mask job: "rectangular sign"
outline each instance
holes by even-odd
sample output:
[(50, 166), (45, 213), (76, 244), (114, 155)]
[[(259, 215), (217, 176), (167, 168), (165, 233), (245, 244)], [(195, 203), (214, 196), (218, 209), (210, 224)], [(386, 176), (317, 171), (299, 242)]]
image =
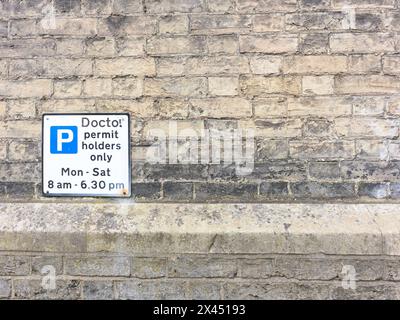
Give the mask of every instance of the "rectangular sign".
[(130, 142), (130, 119), (129, 114), (44, 114), (42, 121), (42, 166), (43, 177), (42, 181), (43, 195), (48, 196), (88, 196), (111, 197), (129, 197), (131, 193)]

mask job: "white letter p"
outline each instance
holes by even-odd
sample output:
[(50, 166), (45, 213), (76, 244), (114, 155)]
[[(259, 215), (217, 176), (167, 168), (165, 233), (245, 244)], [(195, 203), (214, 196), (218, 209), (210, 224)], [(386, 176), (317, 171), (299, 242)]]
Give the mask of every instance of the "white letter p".
[[(57, 130), (57, 151), (61, 152), (63, 148), (62, 147), (63, 143), (68, 143), (73, 141), (73, 131), (68, 129), (59, 129), (61, 130)], [(63, 138), (63, 134), (67, 134), (67, 138)]]

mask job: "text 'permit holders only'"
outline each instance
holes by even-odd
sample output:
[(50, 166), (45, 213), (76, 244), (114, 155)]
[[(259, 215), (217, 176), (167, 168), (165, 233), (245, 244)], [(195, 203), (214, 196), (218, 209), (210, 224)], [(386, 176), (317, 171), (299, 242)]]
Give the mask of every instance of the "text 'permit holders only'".
[(82, 196), (105, 197), (127, 197), (131, 196), (130, 123), (130, 117), (128, 113), (102, 114), (85, 114), (44, 114), (42, 120), (42, 190), (44, 196)]

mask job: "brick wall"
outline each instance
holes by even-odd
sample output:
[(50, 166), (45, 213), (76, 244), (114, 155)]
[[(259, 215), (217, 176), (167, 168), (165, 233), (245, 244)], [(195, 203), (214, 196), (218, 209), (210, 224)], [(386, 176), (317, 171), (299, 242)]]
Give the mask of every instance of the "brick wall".
[[(130, 112), (132, 116), (133, 171), (133, 192), (137, 201), (259, 202), (270, 201), (394, 200), (400, 198), (400, 159), (399, 126), (400, 104), (400, 2), (396, 0), (212, 0), (54, 0), (54, 6), (43, 0), (20, 1), (6, 0), (0, 2), (0, 198), (5, 199), (41, 199), (41, 163), (40, 148), (41, 116), (43, 112)], [(247, 176), (238, 176), (234, 166), (221, 163), (149, 164), (145, 156), (153, 142), (146, 134), (153, 128), (166, 128), (170, 120), (177, 121), (179, 128), (230, 130), (236, 128), (251, 128), (255, 130), (254, 170)], [(54, 7), (55, 17), (53, 22), (51, 12)]]
[[(0, 299), (139, 299), (224, 299), (228, 300), (249, 299), (390, 299), (398, 299), (399, 285), (399, 267), (397, 258), (371, 257), (367, 258), (356, 256), (259, 255), (253, 256), (197, 255), (161, 256), (156, 257), (99, 255), (95, 256), (69, 255), (41, 253), (20, 253), (16, 255), (0, 255)], [(342, 270), (347, 264), (357, 267), (357, 290), (345, 290), (342, 285)], [(49, 271), (43, 267), (51, 265), (57, 276), (54, 290), (47, 290), (42, 286), (43, 274)]]

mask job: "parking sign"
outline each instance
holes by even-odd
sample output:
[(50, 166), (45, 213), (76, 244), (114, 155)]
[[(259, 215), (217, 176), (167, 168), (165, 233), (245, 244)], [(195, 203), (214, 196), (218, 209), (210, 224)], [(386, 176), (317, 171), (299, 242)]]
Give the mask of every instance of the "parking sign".
[(129, 197), (131, 193), (130, 146), (130, 119), (129, 114), (44, 114), (42, 129), (42, 168), (43, 176), (42, 183), (43, 195), (48, 196), (93, 196), (116, 197)]

